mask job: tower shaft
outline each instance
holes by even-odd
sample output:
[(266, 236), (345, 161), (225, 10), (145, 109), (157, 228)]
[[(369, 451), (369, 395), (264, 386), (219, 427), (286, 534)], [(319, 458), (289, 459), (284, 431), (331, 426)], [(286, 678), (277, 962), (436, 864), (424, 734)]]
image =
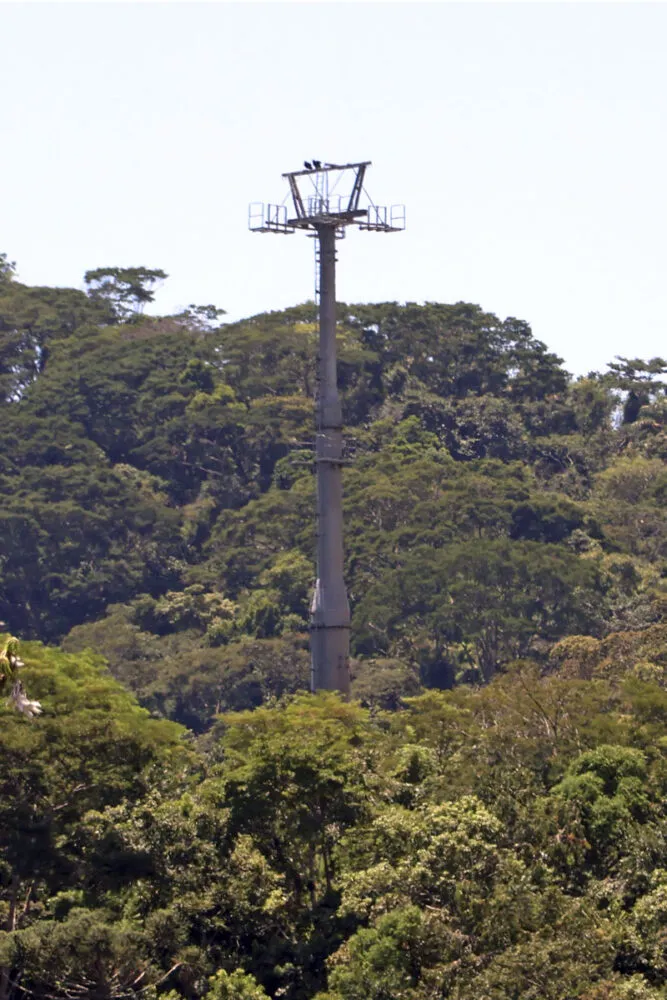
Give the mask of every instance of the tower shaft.
[(342, 457), (342, 411), (337, 387), (335, 262), (336, 225), (331, 224), (316, 226), (319, 249), (320, 326), (319, 331), (317, 422), (315, 453), (317, 476), (317, 582), (311, 610), (312, 689), (337, 690), (347, 695), (350, 686), (349, 673), (350, 613), (343, 572)]

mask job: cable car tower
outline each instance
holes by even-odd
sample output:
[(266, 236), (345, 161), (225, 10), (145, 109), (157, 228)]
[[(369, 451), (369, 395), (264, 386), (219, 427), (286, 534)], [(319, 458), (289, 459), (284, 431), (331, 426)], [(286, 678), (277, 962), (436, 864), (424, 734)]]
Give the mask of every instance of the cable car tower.
[[(393, 232), (405, 229), (405, 210), (403, 205), (375, 206), (364, 190), (364, 178), (371, 161), (339, 165), (315, 161), (303, 164), (305, 169), (286, 173), (289, 189), (282, 204), (252, 203), (249, 209), (250, 231), (288, 235), (302, 229), (317, 240), (319, 281), (319, 340), (315, 456), (317, 476), (317, 579), (312, 601), (310, 626), (312, 665), (311, 686), (313, 691), (326, 689), (348, 694), (350, 686), (349, 668), (350, 612), (344, 579), (342, 495), (343, 431), (342, 413), (337, 384), (336, 351), (336, 295), (335, 291), (336, 239), (344, 237), (346, 227), (353, 225), (364, 231)], [(368, 200), (366, 207), (360, 207), (362, 192)], [(293, 212), (288, 213), (286, 200), (292, 200)]]

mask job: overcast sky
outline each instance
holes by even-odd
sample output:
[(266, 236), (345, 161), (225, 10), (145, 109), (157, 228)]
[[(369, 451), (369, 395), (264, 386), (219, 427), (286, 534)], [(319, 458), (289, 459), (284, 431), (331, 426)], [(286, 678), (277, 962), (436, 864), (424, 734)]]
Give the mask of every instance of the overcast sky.
[(261, 236), (247, 232), (247, 206), (252, 200), (281, 201), (286, 191), (280, 175), (313, 157), (335, 162), (370, 159), (367, 188), (375, 203), (406, 203), (408, 229), (394, 236), (354, 232), (340, 245), (339, 300), (358, 301), (472, 301), (502, 317), (519, 316), (577, 373), (601, 368), (616, 355), (648, 357), (667, 353), (667, 7), (660, 4), (245, 3), (0, 4), (0, 178), (0, 249), (16, 260), (22, 281), (80, 287), (87, 268), (117, 265), (161, 267), (171, 275), (158, 295), (159, 312), (173, 312), (190, 303), (216, 303), (234, 319), (304, 301), (313, 295), (312, 241), (303, 236)]

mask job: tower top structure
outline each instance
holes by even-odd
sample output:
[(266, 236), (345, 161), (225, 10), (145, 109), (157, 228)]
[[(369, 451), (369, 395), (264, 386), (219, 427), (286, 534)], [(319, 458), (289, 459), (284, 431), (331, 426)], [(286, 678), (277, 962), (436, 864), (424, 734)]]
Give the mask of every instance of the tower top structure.
[[(303, 169), (281, 174), (288, 181), (289, 189), (281, 204), (251, 203), (249, 211), (249, 227), (251, 231), (289, 235), (298, 230), (316, 231), (323, 226), (332, 227), (341, 235), (344, 227), (355, 225), (362, 231), (393, 232), (405, 229), (405, 205), (378, 206), (373, 203), (364, 186), (365, 174), (372, 161), (342, 164), (313, 162), (305, 164)], [(360, 203), (365, 194), (365, 205)], [(288, 209), (288, 197), (292, 203)]]

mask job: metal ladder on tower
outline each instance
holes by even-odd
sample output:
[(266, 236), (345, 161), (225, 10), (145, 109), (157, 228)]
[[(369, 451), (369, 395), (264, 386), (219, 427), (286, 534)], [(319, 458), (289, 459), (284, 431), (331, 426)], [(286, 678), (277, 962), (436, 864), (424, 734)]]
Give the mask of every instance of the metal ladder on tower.
[[(316, 305), (319, 305), (320, 299), (320, 291), (319, 287), (320, 277), (320, 248), (318, 239), (314, 239), (314, 300)], [(336, 240), (344, 239), (346, 235), (346, 231), (343, 226), (337, 229), (335, 234)]]

